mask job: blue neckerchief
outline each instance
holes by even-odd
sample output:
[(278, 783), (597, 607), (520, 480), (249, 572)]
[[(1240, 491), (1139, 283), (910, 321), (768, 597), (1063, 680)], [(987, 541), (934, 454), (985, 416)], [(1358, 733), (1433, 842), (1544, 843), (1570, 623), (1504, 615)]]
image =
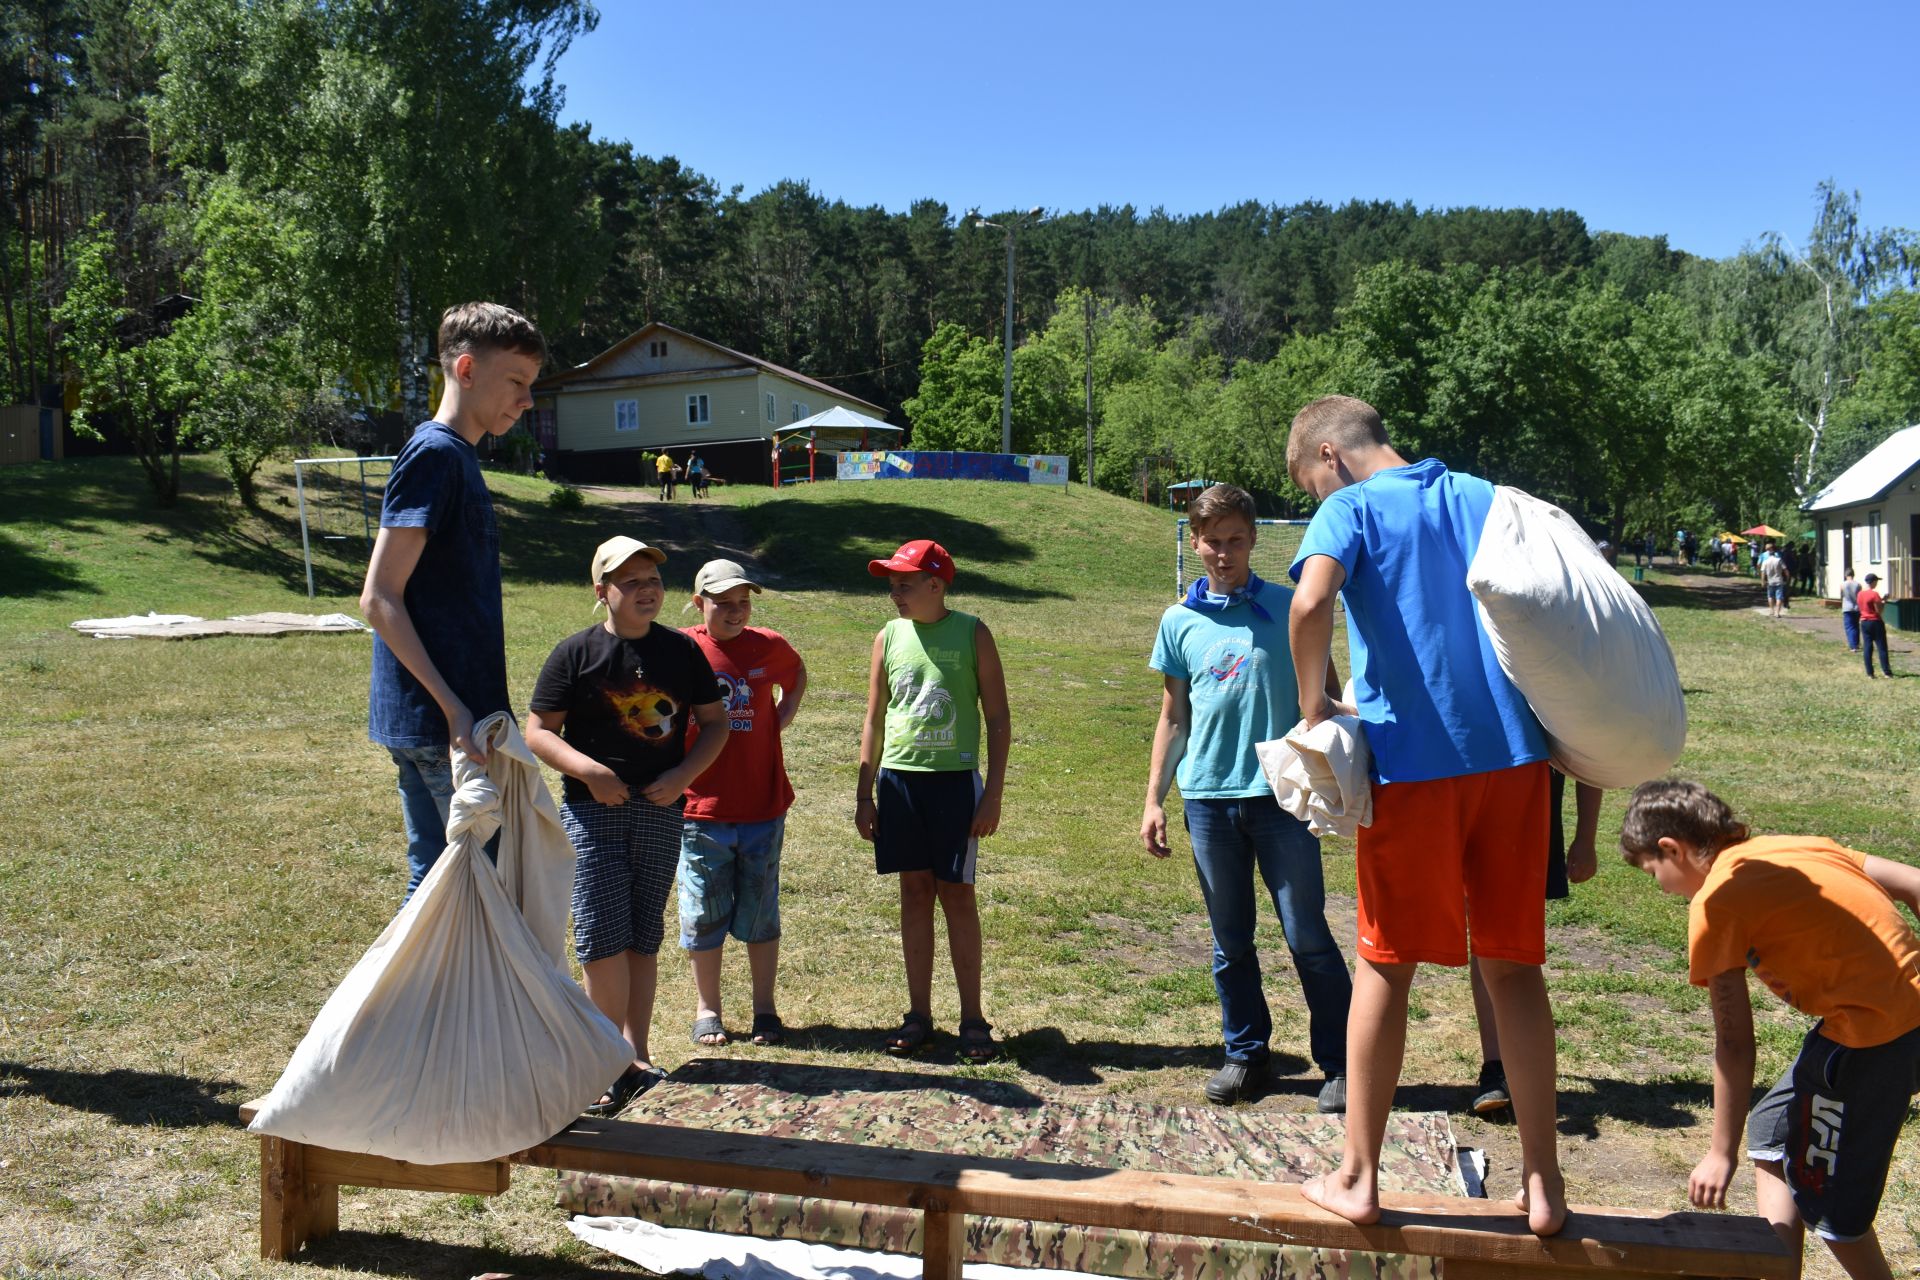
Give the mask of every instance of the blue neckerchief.
[(1186, 607), (1204, 613), (1219, 613), (1241, 602), (1248, 605), (1256, 616), (1263, 621), (1272, 622), (1272, 617), (1256, 598), (1266, 584), (1257, 574), (1251, 573), (1244, 587), (1227, 595), (1214, 594), (1207, 587), (1208, 580), (1204, 572), (1192, 582), (1182, 603)]

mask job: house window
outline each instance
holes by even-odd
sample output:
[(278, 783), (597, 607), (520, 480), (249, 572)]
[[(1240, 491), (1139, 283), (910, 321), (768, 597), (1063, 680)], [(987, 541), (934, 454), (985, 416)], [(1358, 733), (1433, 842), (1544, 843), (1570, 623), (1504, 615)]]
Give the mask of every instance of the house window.
[(794, 401), (791, 407), (791, 421), (799, 421), (806, 417), (810, 416), (810, 410), (804, 402)]
[(1867, 516), (1868, 526), (1868, 560), (1870, 564), (1880, 564), (1882, 557), (1882, 530), (1880, 520), (1882, 512), (1878, 511), (1870, 511)]
[(687, 422), (694, 425), (710, 423), (709, 397), (705, 394), (689, 394), (687, 398)]
[(626, 400), (617, 400), (614, 405), (615, 430), (620, 432), (637, 431), (639, 426), (638, 403), (634, 398)]
[(665, 356), (667, 351), (667, 344), (663, 341), (653, 341), (649, 343), (649, 353), (651, 357), (657, 358), (661, 358)]
[(777, 422), (777, 396), (773, 393), (767, 393), (765, 397), (765, 411), (767, 422)]

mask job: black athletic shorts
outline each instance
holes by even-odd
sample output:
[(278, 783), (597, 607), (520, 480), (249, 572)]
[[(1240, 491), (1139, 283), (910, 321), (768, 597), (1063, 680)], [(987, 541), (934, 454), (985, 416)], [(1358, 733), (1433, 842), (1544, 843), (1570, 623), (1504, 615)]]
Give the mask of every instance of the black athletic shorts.
[(882, 874), (930, 870), (937, 880), (965, 884), (974, 883), (978, 842), (969, 835), (982, 790), (980, 775), (971, 771), (910, 771), (881, 768), (876, 777), (876, 826), (874, 844), (876, 872)]
[(1823, 1036), (1818, 1025), (1808, 1033), (1796, 1062), (1753, 1108), (1748, 1118), (1748, 1156), (1757, 1161), (1785, 1161), (1785, 1175), (1802, 1217), (1822, 1238), (1843, 1243), (1861, 1238), (1872, 1228), (1910, 1098), (1920, 1091), (1920, 1028), (1882, 1045), (1861, 1049), (1846, 1048)]

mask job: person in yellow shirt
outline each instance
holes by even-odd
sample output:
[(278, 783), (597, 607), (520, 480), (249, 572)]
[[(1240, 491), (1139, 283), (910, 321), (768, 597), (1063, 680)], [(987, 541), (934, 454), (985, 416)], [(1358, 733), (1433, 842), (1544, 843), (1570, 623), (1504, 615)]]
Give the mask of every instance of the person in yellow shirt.
[(1792, 1006), (1821, 1020), (1807, 1033), (1798, 1059), (1746, 1117), (1747, 1154), (1754, 1164), (1758, 1208), (1797, 1254), (1810, 1223), (1851, 1278), (1893, 1277), (1873, 1227), (1897, 1139), (1920, 1080), (1920, 943), (1895, 903), (1920, 913), (1920, 867), (1860, 853), (1818, 836), (1753, 837), (1722, 800), (1695, 782), (1664, 780), (1642, 784), (1630, 799), (1620, 838), (1624, 858), (1654, 877), (1661, 890), (1689, 899), (1689, 981), (1709, 989), (1715, 1025), (1714, 1112), (1710, 1149), (1689, 1178), (1689, 1198), (1697, 1208), (1722, 1208), (1739, 1159), (1742, 1108), (1751, 1096), (1755, 1051), (1746, 969)]

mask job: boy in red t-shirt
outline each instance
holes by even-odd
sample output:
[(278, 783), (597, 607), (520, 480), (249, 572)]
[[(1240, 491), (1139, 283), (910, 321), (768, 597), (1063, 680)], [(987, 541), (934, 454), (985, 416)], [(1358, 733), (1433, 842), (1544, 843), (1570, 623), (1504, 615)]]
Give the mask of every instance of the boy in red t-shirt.
[(1856, 852), (1821, 837), (1752, 837), (1724, 802), (1696, 783), (1665, 779), (1636, 789), (1623, 822), (1621, 845), (1626, 861), (1654, 876), (1662, 891), (1689, 898), (1689, 980), (1709, 989), (1715, 1026), (1714, 1111), (1710, 1149), (1689, 1177), (1689, 1198), (1698, 1208), (1722, 1208), (1740, 1155), (1741, 1113), (1751, 1097), (1755, 1051), (1746, 969), (1797, 1009), (1821, 1019), (1806, 1035), (1798, 1060), (1746, 1117), (1746, 1153), (1755, 1165), (1757, 1206), (1797, 1257), (1809, 1222), (1851, 1277), (1892, 1277), (1873, 1225), (1909, 1099), (1920, 1090), (1920, 944), (1895, 902), (1920, 912), (1920, 868)]
[(786, 813), (795, 796), (784, 767), (781, 735), (799, 708), (808, 677), (795, 649), (777, 632), (749, 626), (753, 595), (763, 590), (735, 561), (714, 559), (698, 570), (691, 607), (699, 608), (704, 623), (686, 630), (713, 666), (731, 729), (720, 757), (688, 788), (679, 864), (681, 944), (690, 955), (698, 1002), (691, 1035), (694, 1044), (711, 1048), (729, 1043), (721, 1016), (721, 955), (729, 933), (747, 946), (753, 1010), (750, 1034), (754, 1045), (777, 1045), (785, 1035), (774, 997), (779, 935), (778, 882)]
[(1892, 676), (1888, 659), (1887, 637), (1884, 616), (1884, 598), (1877, 590), (1878, 575), (1868, 573), (1864, 579), (1865, 586), (1858, 593), (1860, 644), (1868, 677), (1874, 678), (1874, 652), (1877, 644), (1882, 672), (1888, 677)]

